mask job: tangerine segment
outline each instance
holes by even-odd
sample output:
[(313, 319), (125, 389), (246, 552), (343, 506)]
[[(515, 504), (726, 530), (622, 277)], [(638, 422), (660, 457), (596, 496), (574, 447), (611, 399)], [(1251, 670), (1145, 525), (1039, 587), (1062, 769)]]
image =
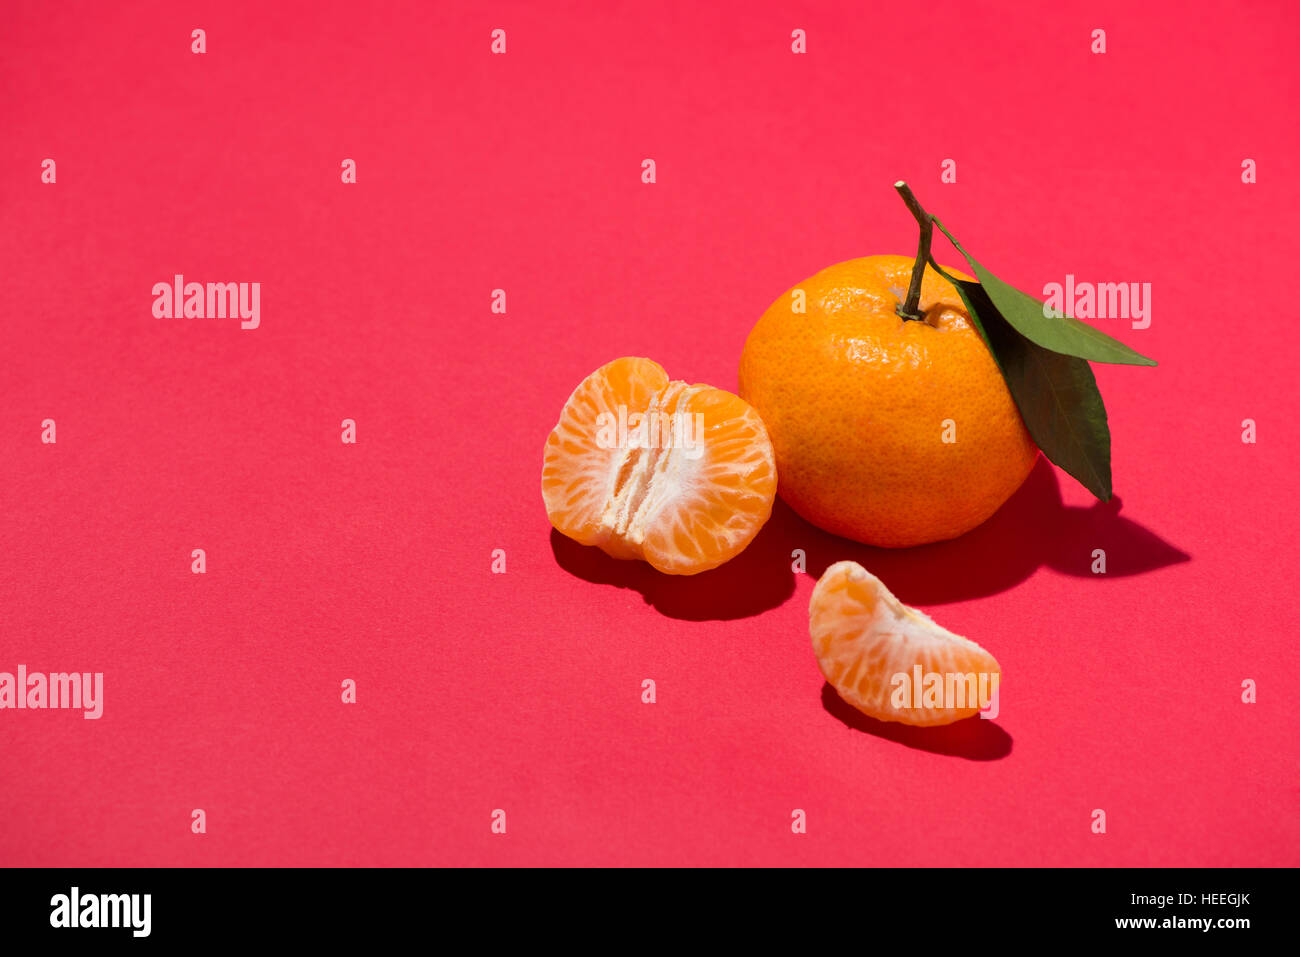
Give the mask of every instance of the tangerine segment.
[[(948, 631), (920, 611), (901, 603), (878, 578), (853, 561), (840, 561), (826, 570), (814, 589), (810, 605), (810, 632), (815, 653), (824, 676), (846, 702), (874, 719), (921, 726), (943, 725), (972, 716), (997, 692), (1001, 670), (995, 658), (978, 644)], [(939, 675), (937, 696), (931, 698), (924, 693), (930, 675)], [(917, 665), (924, 680), (917, 686)]]
[(660, 365), (646, 358), (625, 357), (612, 361), (588, 376), (571, 395), (545, 445), (542, 493), (552, 525), (567, 537), (621, 559), (640, 558), (667, 574), (693, 574), (717, 567), (743, 550), (770, 516), (776, 489), (775, 458), (765, 429), (755, 410), (735, 395), (706, 385), (671, 381)]

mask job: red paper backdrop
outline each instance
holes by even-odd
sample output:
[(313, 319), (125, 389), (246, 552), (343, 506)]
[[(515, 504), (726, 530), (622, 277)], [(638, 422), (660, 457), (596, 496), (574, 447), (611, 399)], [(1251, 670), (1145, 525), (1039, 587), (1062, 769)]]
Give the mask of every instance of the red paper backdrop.
[[(368, 864), (942, 864), (1227, 865), (1300, 863), (1295, 586), (1296, 341), (1297, 7), (1287, 2), (987, 4), (273, 4), (7, 4), (0, 44), (0, 298), (6, 323), (0, 395), (0, 671), (104, 671), (104, 718), (61, 711), (0, 711), (0, 862), (13, 865)], [(781, 505), (753, 547), (719, 572), (680, 581), (552, 536), (538, 492), (543, 440), (575, 383), (616, 355), (652, 355), (674, 376), (733, 389), (743, 338), (770, 300), (825, 265), (861, 254), (914, 250), (916, 226), (889, 185), (900, 177), (997, 273), (1033, 292), (1052, 280), (1151, 282), (1152, 326), (1097, 325), (1160, 361), (1160, 368), (1097, 367), (1112, 422), (1116, 501), (1103, 507), (1045, 462), (996, 518), (960, 541), (902, 552), (875, 551), (817, 532)], [(991, 649), (1005, 669), (1000, 718), (920, 733), (867, 722), (828, 695), (810, 649), (805, 611), (815, 574), (842, 557), (863, 561), (906, 600)], [(261, 281), (261, 324), (153, 317), (151, 287), (179, 272), (194, 281)], [(507, 55), (489, 53), (491, 29), (507, 30)], [(1090, 574), (1093, 548), (1107, 550), (1108, 575)], [(792, 549), (807, 550), (809, 575), (791, 573)], [(207, 550), (207, 574), (190, 573), (191, 549)], [(358, 444), (340, 442), (342, 419), (357, 420)], [(489, 311), (494, 288), (508, 291), (507, 315)], [(356, 679), (358, 703), (340, 703), (342, 679)], [(39, 441), (43, 419), (57, 420), (57, 445)], [(358, 183), (340, 183), (342, 159), (357, 161)], [(1090, 53), (1092, 29), (1107, 30), (1107, 53)], [(658, 183), (641, 183), (642, 159), (657, 160)], [(1242, 184), (1242, 159), (1258, 162), (1258, 184)], [(807, 54), (791, 53), (792, 29), (807, 30)], [(641, 704), (642, 679), (657, 681), (657, 704)], [(1241, 442), (1243, 419), (1258, 421), (1258, 444)], [(57, 183), (40, 182), (42, 159), (57, 160)], [(808, 834), (791, 834), (794, 808), (807, 811)], [(207, 53), (191, 53), (191, 29), (206, 30)], [(1245, 678), (1258, 682), (1258, 704), (1241, 703)], [(190, 833), (194, 808), (207, 812), (207, 834)], [(489, 830), (495, 808), (507, 811), (507, 834)], [(957, 184), (938, 179), (946, 158), (957, 161)]]

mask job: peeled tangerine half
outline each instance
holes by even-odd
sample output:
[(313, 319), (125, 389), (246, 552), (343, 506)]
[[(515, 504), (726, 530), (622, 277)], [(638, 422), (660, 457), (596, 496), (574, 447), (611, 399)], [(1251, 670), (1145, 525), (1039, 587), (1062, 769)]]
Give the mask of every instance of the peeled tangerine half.
[(814, 650), (823, 674), (844, 700), (873, 719), (923, 726), (944, 725), (975, 715), (986, 705), (995, 705), (1001, 669), (995, 658), (976, 643), (945, 630), (925, 614), (900, 602), (880, 580), (853, 561), (840, 561), (826, 570), (814, 589), (810, 605), (810, 629)]
[(647, 358), (624, 357), (608, 363), (587, 377), (571, 395), (546, 443), (541, 486), (548, 516), (555, 529), (579, 543), (597, 546), (616, 559), (641, 558), (663, 573), (689, 575), (715, 568), (744, 550), (771, 514), (777, 481), (773, 449), (758, 413), (739, 397), (707, 385), (670, 381), (662, 367)]

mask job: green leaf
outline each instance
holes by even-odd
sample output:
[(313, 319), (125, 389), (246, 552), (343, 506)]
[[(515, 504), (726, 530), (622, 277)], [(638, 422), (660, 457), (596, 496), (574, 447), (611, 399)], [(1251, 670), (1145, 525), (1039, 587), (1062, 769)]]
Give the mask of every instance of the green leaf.
[(1078, 480), (1101, 501), (1108, 501), (1112, 494), (1109, 427), (1104, 405), (1087, 360), (1044, 348), (1022, 334), (1007, 320), (981, 284), (948, 277), (955, 285), (970, 316), (998, 364), (1029, 433), (1048, 459)]
[(1056, 317), (1045, 314), (1043, 302), (998, 279), (967, 253), (939, 220), (931, 218), (968, 262), (997, 312), (1023, 337), (1044, 348), (1060, 354), (1098, 362), (1155, 366), (1155, 362), (1089, 325), (1067, 316)]

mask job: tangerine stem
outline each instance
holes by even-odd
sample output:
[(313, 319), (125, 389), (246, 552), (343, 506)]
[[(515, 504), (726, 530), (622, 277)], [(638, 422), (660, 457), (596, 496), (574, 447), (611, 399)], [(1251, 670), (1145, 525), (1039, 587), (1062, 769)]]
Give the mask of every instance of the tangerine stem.
[(897, 314), (905, 320), (923, 320), (924, 314), (919, 308), (919, 303), (922, 281), (926, 265), (931, 257), (930, 253), (933, 231), (933, 220), (920, 204), (907, 184), (900, 180), (894, 186), (917, 221), (920, 228), (918, 251), (912, 273), (906, 301), (896, 308)]

